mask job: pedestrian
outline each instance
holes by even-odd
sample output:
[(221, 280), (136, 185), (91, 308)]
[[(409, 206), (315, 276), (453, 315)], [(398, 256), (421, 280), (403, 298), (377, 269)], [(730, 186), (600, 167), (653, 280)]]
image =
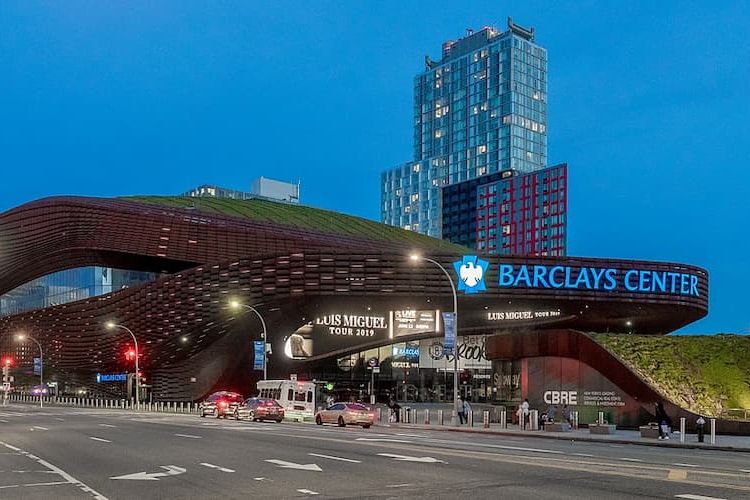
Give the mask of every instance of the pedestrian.
[(697, 430), (698, 442), (702, 443), (704, 442), (705, 428), (706, 421), (704, 417), (703, 416), (699, 416), (696, 422)]
[(462, 408), (464, 417), (467, 421), (468, 424), (468, 417), (470, 414), (471, 410), (471, 406), (467, 399), (463, 399), (463, 406)]
[(391, 414), (390, 421), (398, 423), (400, 422), (400, 410), (401, 408), (395, 400), (396, 399), (390, 399), (389, 403), (389, 407), (391, 410)]
[(669, 440), (670, 438), (671, 428), (672, 424), (671, 419), (666, 412), (664, 408), (663, 403), (660, 401), (656, 403), (655, 408), (656, 418), (659, 425), (659, 440)]
[(526, 430), (528, 423), (529, 423), (530, 407), (528, 399), (524, 399), (524, 400), (521, 406), (522, 412), (523, 423), (522, 426), (522, 430)]
[(562, 419), (567, 423), (572, 425), (572, 416), (571, 411), (568, 405), (567, 404), (563, 406), (562, 413)]
[(460, 424), (463, 424), (466, 416), (464, 412), (464, 399), (460, 397), (459, 397), (457, 413), (458, 413), (459, 420)]

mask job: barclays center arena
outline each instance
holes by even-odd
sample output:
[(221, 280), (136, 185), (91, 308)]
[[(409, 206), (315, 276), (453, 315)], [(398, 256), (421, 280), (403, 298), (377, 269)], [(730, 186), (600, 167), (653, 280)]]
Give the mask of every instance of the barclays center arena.
[[(266, 326), (267, 377), (323, 381), (365, 399), (371, 379), (378, 399), (424, 402), (451, 402), (453, 393), (454, 351), (458, 357), (460, 393), (473, 402), (509, 405), (526, 398), (540, 405), (561, 394), (575, 405), (611, 408), (624, 419), (638, 420), (659, 395), (633, 371), (590, 339), (588, 332), (664, 335), (707, 315), (709, 278), (705, 270), (689, 264), (601, 258), (555, 257), (509, 257), (478, 254), (462, 246), (355, 217), (309, 207), (265, 200), (142, 196), (125, 198), (54, 197), (31, 202), (0, 214), (0, 354), (15, 358), (19, 380), (33, 376), (35, 350), (13, 338), (19, 331), (36, 338), (44, 349), (45, 383), (53, 382), (59, 396), (85, 390), (92, 394), (128, 396), (133, 387), (122, 374), (133, 373), (132, 339), (124, 330), (104, 328), (108, 321), (129, 328), (138, 340), (140, 368), (146, 389), (142, 397), (155, 401), (195, 401), (216, 390), (226, 389), (251, 394), (263, 373), (263, 363), (254, 347)], [(449, 275), (457, 287), (458, 314), (455, 350), (445, 349), (445, 313), (453, 311), (453, 293)], [(258, 311), (228, 306), (233, 300)]]

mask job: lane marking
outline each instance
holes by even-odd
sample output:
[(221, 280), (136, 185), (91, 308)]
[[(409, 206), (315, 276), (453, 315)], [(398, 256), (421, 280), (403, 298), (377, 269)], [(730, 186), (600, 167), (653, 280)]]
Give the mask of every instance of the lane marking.
[(90, 439), (93, 440), (101, 442), (109, 443), (113, 442), (111, 441), (106, 439), (90, 436)]
[(266, 459), (265, 461), (279, 466), (282, 468), (288, 468), (292, 469), (314, 471), (318, 472), (322, 472), (322, 469), (316, 464), (299, 464), (285, 461), (277, 459)]
[(411, 483), (405, 483), (401, 484), (398, 484), (386, 485), (387, 488), (399, 488), (413, 486), (413, 484)]
[(619, 460), (630, 462), (635, 462), (639, 463), (644, 461), (643, 460), (634, 458), (620, 457)]
[(21, 454), (43, 466), (53, 471), (59, 475), (69, 483), (74, 485), (83, 491), (91, 495), (96, 500), (107, 500), (109, 499), (84, 483), (69, 474), (63, 470), (47, 461), (42, 459), (37, 456), (4, 442), (0, 442), (5, 447)]
[(683, 463), (675, 463), (671, 465), (683, 467), (695, 468), (699, 467), (699, 465)]
[(66, 484), (70, 484), (66, 481), (58, 481), (56, 482), (50, 482), (34, 483), (22, 484), (21, 486), (27, 487), (44, 486), (61, 485)]
[(314, 453), (308, 453), (308, 455), (323, 458), (340, 461), (354, 463), (361, 463), (361, 461), (352, 459), (327, 455)]
[(356, 441), (380, 442), (401, 443), (412, 443), (412, 441), (396, 439), (380, 438), (356, 438)]
[(39, 426), (33, 426), (34, 429), (36, 429), (44, 431), (48, 431), (49, 429), (45, 427)]
[(182, 474), (186, 472), (186, 469), (175, 465), (169, 465), (165, 466), (160, 466), (160, 468), (165, 470), (165, 472), (158, 472), (152, 473), (142, 472), (111, 477), (112, 480), (141, 480), (158, 481), (160, 477), (174, 476)]
[(9, 423), (9, 421), (4, 419), (0, 419), (0, 422), (5, 423)]
[(182, 434), (176, 433), (175, 436), (180, 437), (188, 438), (193, 439), (202, 439), (202, 436), (193, 435), (187, 434)]
[(423, 457), (416, 457), (400, 455), (396, 454), (384, 453), (379, 453), (376, 455), (394, 459), (398, 461), (418, 462), (423, 463), (441, 463), (445, 464), (446, 462), (442, 460), (427, 456)]
[(740, 472), (746, 473), (750, 473), (750, 469), (741, 469)]
[(676, 498), (681, 498), (691, 500), (725, 500), (725, 499), (714, 497), (700, 495), (688, 494), (682, 494), (678, 495), (675, 495)]
[(112, 428), (116, 428), (117, 426), (109, 424), (102, 423), (98, 424), (103, 427)]
[(55, 420), (59, 421), (64, 422), (65, 420), (61, 418), (55, 418)]
[(592, 454), (580, 453), (575, 453), (574, 455), (576, 456), (592, 458), (596, 456)]
[(206, 467), (216, 469), (223, 472), (230, 473), (234, 473), (235, 471), (236, 470), (226, 468), (212, 464), (208, 463), (200, 463), (200, 465), (202, 465)]
[(319, 493), (308, 489), (298, 489), (297, 491), (300, 493), (311, 495), (319, 495)]

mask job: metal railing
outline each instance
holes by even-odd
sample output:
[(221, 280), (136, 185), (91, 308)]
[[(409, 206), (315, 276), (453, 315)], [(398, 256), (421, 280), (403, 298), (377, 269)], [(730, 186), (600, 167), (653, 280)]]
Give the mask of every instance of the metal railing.
[[(48, 396), (43, 398), (44, 404), (52, 406), (60, 406), (86, 408), (133, 410), (145, 412), (173, 413), (178, 414), (195, 414), (199, 413), (199, 406), (197, 403), (181, 401), (157, 402), (145, 402), (137, 403), (133, 400), (124, 399), (75, 397), (54, 397)], [(9, 402), (22, 403), (39, 403), (39, 396), (17, 394), (10, 394), (8, 400)]]

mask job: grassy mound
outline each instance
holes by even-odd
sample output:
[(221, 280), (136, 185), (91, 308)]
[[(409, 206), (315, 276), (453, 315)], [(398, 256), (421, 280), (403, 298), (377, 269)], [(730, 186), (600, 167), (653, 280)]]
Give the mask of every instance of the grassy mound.
[(727, 415), (727, 410), (741, 408), (750, 409), (750, 336), (727, 335), (703, 336), (652, 336), (592, 334), (593, 338), (624, 361), (667, 398), (693, 412), (714, 416)]
[(331, 211), (305, 206), (259, 199), (240, 200), (223, 198), (203, 197), (134, 196), (122, 198), (130, 201), (183, 209), (188, 208), (201, 212), (276, 224), (351, 236), (402, 243), (420, 248), (449, 253), (466, 251), (466, 248), (445, 241), (362, 218)]

